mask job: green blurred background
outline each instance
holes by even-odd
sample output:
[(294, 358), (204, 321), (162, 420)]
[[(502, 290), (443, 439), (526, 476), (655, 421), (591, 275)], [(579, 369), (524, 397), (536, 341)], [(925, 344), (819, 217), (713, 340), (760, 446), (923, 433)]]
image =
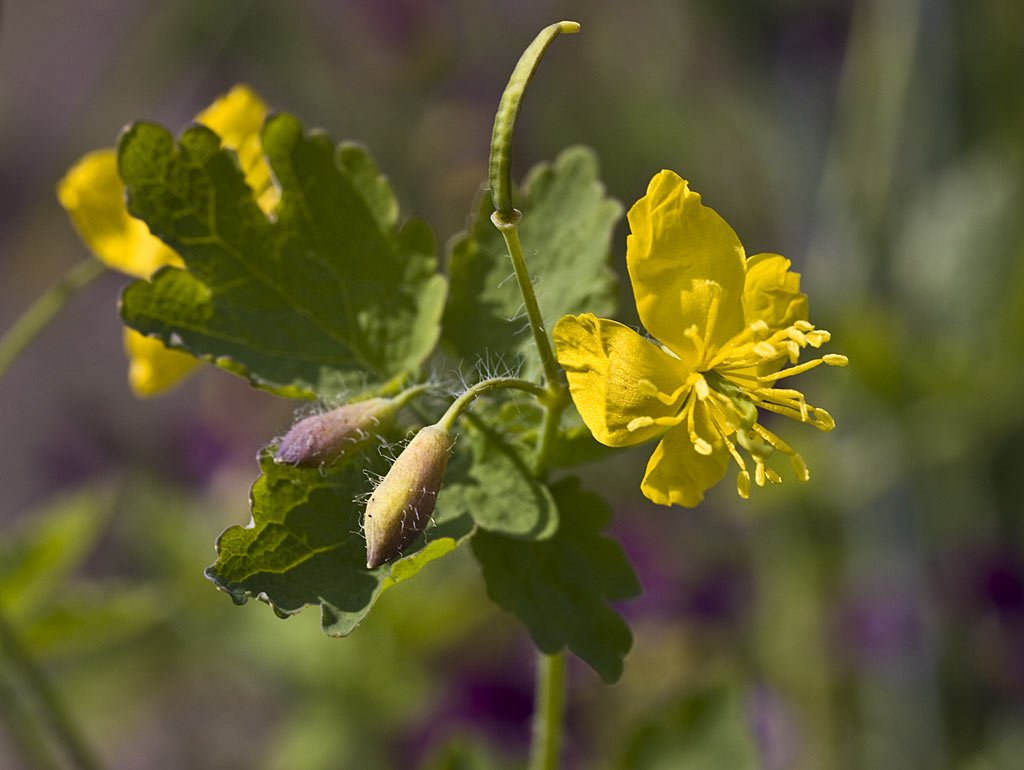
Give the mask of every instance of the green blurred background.
[[(609, 192), (629, 206), (662, 167), (677, 170), (736, 230), (749, 252), (782, 252), (802, 274), (814, 322), (834, 332), (831, 351), (849, 354), (851, 367), (802, 377), (809, 402), (827, 407), (839, 425), (831, 435), (791, 424), (784, 435), (810, 462), (812, 481), (761, 490), (742, 503), (726, 480), (698, 510), (657, 508), (638, 494), (647, 449), (620, 454), (585, 473), (617, 510), (613, 526), (640, 572), (646, 595), (624, 606), (636, 636), (622, 681), (610, 689), (582, 664), (571, 667), (567, 768), (1011, 770), (1024, 766), (1024, 221), (1024, 8), (1018, 0), (659, 0), (496, 3), (461, 0), (187, 0), (39, 0), (3, 4), (0, 39), (0, 329), (86, 253), (54, 197), (54, 183), (84, 151), (113, 145), (120, 126), (143, 117), (177, 128), (237, 81), (332, 136), (367, 143), (396, 188), (405, 215), (426, 216), (443, 242), (460, 229), (483, 177), (493, 109), (519, 53), (541, 27), (563, 18), (581, 21), (582, 33), (554, 43), (526, 97), (512, 158), (517, 176), (574, 142), (597, 149)], [(249, 389), (241, 379), (210, 368), (168, 396), (140, 403), (128, 391), (115, 303), (124, 279), (110, 273), (82, 292), (0, 381), (0, 612), (61, 693), (85, 740), (108, 768), (480, 768), (516, 766), (528, 742), (533, 663), (529, 638), (518, 624), (487, 601), (473, 558), (458, 552), (384, 597), (364, 625), (345, 641), (322, 637), (314, 609), (284, 623), (259, 603), (236, 609), (201, 576), (221, 528), (248, 520), (246, 489), (256, 475), (255, 451), (288, 427), (295, 405)], [(31, 749), (36, 705), (9, 664), (12, 646), (0, 658), (0, 768), (51, 767)], [(619, 225), (614, 258), (624, 277), (624, 225)], [(636, 323), (627, 282), (620, 319)]]

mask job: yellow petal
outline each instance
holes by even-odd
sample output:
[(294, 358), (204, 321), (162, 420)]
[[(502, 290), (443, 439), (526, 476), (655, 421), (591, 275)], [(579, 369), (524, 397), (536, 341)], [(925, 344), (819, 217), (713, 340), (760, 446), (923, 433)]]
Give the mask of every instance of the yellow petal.
[[(719, 294), (717, 315), (708, 347), (717, 348), (743, 328), (741, 297), (744, 279), (744, 250), (734, 231), (715, 211), (702, 205), (700, 195), (689, 190), (687, 182), (668, 170), (659, 173), (651, 181), (646, 194), (627, 213), (630, 231), (627, 241), (627, 262), (640, 318), (647, 331), (683, 358), (691, 357), (696, 349), (693, 341), (684, 334), (693, 325), (701, 337), (706, 337), (709, 312), (713, 294)], [(720, 288), (715, 291), (707, 290), (712, 282)]]
[[(219, 135), (223, 145), (235, 150), (247, 183), (254, 191), (265, 212), (264, 202), (261, 198), (267, 190), (273, 188), (269, 170), (263, 158), (259, 138), (259, 132), (268, 109), (266, 104), (249, 86), (237, 85), (196, 116), (196, 122), (203, 124)], [(275, 203), (269, 196), (265, 201)]]
[[(565, 316), (556, 324), (553, 334), (559, 363), (565, 368), (572, 397), (582, 418), (597, 440), (609, 446), (632, 445), (656, 436), (663, 428), (656, 424), (638, 425), (633, 421), (671, 417), (679, 413), (685, 391), (678, 390), (686, 383), (690, 370), (687, 365), (624, 325), (589, 314)], [(678, 393), (674, 402), (667, 404), (657, 397), (659, 392), (667, 396)], [(641, 388), (642, 378), (650, 384)], [(634, 423), (634, 430), (629, 430), (630, 423)]]
[(236, 150), (251, 137), (258, 136), (267, 108), (266, 103), (251, 89), (245, 85), (236, 85), (226, 94), (222, 96), (196, 116), (196, 121), (208, 127), (220, 136), (223, 144)]
[[(699, 454), (694, 448), (685, 426), (681, 425), (668, 431), (650, 459), (640, 490), (647, 498), (660, 505), (680, 505), (693, 508), (703, 500), (704, 491), (718, 483), (724, 476), (729, 462), (729, 455), (720, 441), (712, 444), (713, 449), (710, 455)], [(698, 424), (697, 431), (704, 437), (710, 440), (712, 433)], [(705, 412), (701, 408), (697, 414)]]
[(743, 299), (744, 316), (747, 325), (759, 320), (764, 321), (772, 331), (788, 327), (800, 320), (808, 320), (808, 303), (806, 295), (800, 292), (800, 274), (789, 271), (790, 260), (776, 254), (758, 254), (747, 259)]
[(129, 383), (135, 395), (141, 398), (157, 395), (178, 384), (199, 365), (199, 360), (188, 354), (165, 347), (160, 339), (145, 336), (134, 330), (126, 328), (124, 332), (124, 346), (129, 358)]
[(118, 174), (115, 149), (106, 149), (89, 153), (76, 163), (58, 183), (57, 194), (60, 204), (67, 210), (76, 229), (91, 252), (107, 266), (140, 278), (147, 278), (159, 267), (169, 264), (178, 266), (182, 264), (178, 255), (150, 233), (146, 223), (129, 216), (124, 201), (124, 186)]

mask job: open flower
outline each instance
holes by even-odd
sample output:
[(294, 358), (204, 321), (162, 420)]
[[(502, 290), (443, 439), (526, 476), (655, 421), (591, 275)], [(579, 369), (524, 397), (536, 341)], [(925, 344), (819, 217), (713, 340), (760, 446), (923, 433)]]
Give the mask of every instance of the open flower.
[(628, 212), (627, 262), (640, 320), (660, 345), (619, 323), (589, 314), (563, 317), (553, 329), (559, 363), (566, 369), (571, 395), (583, 419), (597, 440), (609, 446), (632, 445), (662, 435), (649, 463), (640, 489), (656, 504), (696, 506), (706, 491), (724, 476), (731, 457), (739, 468), (737, 486), (740, 496), (748, 497), (752, 470), (756, 485), (782, 480), (764, 461), (776, 450), (788, 456), (796, 477), (805, 482), (809, 476), (804, 460), (789, 445), (758, 422), (760, 408), (830, 431), (835, 423), (825, 410), (808, 405), (800, 391), (776, 387), (777, 381), (821, 365), (846, 365), (846, 356), (827, 355), (799, 364), (802, 349), (821, 346), (830, 336), (807, 321), (807, 297), (799, 291), (799, 275), (788, 271), (790, 261), (776, 254), (760, 254), (747, 258), (734, 230), (672, 171), (662, 171), (653, 178), (645, 195)]
[[(183, 266), (182, 260), (175, 252), (150, 233), (146, 223), (129, 215), (125, 203), (124, 187), (117, 170), (117, 153), (113, 147), (89, 153), (79, 160), (58, 183), (57, 194), (60, 204), (67, 210), (78, 233), (92, 253), (107, 266), (140, 279), (147, 279), (163, 265)], [(262, 209), (268, 213), (276, 204), (280, 194), (272, 182), (259, 145), (259, 130), (267, 110), (266, 104), (249, 87), (238, 85), (196, 116), (196, 122), (204, 124), (220, 136), (224, 145), (236, 151), (240, 166)], [(198, 360), (187, 354), (166, 348), (160, 340), (146, 337), (131, 329), (125, 329), (125, 348), (129, 358), (129, 384), (138, 396), (155, 395), (176, 384), (197, 366)]]

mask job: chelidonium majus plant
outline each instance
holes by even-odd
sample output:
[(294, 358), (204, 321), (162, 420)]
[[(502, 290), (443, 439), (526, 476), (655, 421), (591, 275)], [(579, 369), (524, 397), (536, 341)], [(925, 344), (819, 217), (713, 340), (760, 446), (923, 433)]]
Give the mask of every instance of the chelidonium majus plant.
[[(548, 44), (579, 26), (564, 21), (544, 29), (522, 55), (498, 107), (492, 140), (489, 183), (475, 201), (465, 232), (450, 242), (442, 273), (437, 241), (425, 221), (401, 218), (391, 185), (363, 146), (333, 141), (284, 112), (270, 110), (250, 87), (237, 85), (176, 138), (161, 126), (139, 121), (122, 132), (117, 148), (87, 155), (61, 180), (58, 197), (96, 258), (137, 278), (120, 298), (132, 387), (142, 396), (163, 392), (205, 360), (283, 397), (318, 401), (326, 408), (302, 419), (258, 456), (261, 474), (251, 490), (252, 523), (223, 531), (207, 576), (238, 604), (259, 597), (283, 617), (319, 604), (325, 633), (344, 637), (363, 621), (381, 592), (456, 548), (471, 547), (493, 600), (522, 620), (542, 654), (557, 657), (568, 647), (609, 683), (620, 678), (631, 632), (611, 603), (635, 596), (641, 589), (622, 547), (601, 532), (610, 515), (605, 503), (565, 469), (614, 447), (655, 444), (639, 490), (657, 504), (696, 506), (734, 463), (738, 493), (782, 481), (778, 457), (800, 482), (810, 477), (801, 455), (762, 421), (768, 412), (831, 431), (833, 417), (779, 381), (821, 365), (845, 365), (841, 354), (799, 359), (830, 340), (808, 320), (808, 304), (787, 258), (774, 254), (747, 255), (731, 227), (673, 172), (660, 170), (628, 213), (626, 262), (639, 316), (650, 338), (614, 320), (619, 282), (609, 266), (614, 228), (624, 208), (604, 193), (594, 152), (578, 146), (533, 169), (518, 190), (511, 183), (511, 138), (522, 96)], [(516, 374), (477, 378), (449, 399), (436, 380), (495, 357)], [(559, 677), (565, 663), (542, 666), (542, 676)], [(543, 278), (543, 303), (534, 292), (533, 276)], [(382, 447), (398, 447), (392, 462)]]

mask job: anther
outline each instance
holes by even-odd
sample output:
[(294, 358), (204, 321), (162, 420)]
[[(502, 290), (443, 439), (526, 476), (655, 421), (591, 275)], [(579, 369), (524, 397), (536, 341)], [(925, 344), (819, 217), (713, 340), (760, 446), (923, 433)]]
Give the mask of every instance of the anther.
[(798, 453), (793, 453), (790, 457), (790, 462), (794, 473), (797, 479), (801, 482), (807, 482), (809, 479), (809, 471), (807, 466), (802, 457)]
[(816, 407), (814, 408), (815, 418), (813, 424), (823, 431), (830, 431), (835, 428), (835, 422), (833, 417), (825, 410), (821, 408)]
[(765, 465), (763, 459), (755, 456), (754, 458), (755, 462), (755, 481), (758, 487), (762, 487), (765, 485), (766, 473)]
[(695, 433), (690, 433), (690, 439), (696, 452), (704, 456), (708, 456), (712, 454), (713, 449), (710, 443), (705, 440)]
[(641, 428), (654, 424), (654, 419), (649, 416), (642, 416), (632, 419), (627, 425), (627, 431), (632, 432)]
[(829, 341), (831, 336), (828, 331), (819, 329), (808, 333), (807, 336), (807, 340), (810, 345), (816, 348)]
[(750, 475), (748, 471), (742, 469), (737, 476), (737, 492), (742, 499), (749, 499), (750, 483)]
[(848, 366), (849, 360), (847, 356), (839, 354), (827, 354), (822, 357), (822, 359), (828, 366)]
[(770, 468), (766, 468), (766, 475), (769, 482), (773, 484), (781, 484), (782, 480), (777, 472)]
[(640, 393), (647, 396), (656, 396), (659, 392), (657, 386), (650, 379), (644, 378), (640, 378), (637, 383)]

